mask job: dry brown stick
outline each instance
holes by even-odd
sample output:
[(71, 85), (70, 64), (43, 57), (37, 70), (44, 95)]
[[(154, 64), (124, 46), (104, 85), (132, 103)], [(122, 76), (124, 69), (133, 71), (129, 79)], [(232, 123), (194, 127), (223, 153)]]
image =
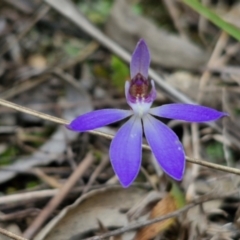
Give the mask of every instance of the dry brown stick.
[[(191, 133), (192, 143), (193, 157), (199, 159), (200, 157), (200, 148), (201, 148), (200, 144), (199, 131), (198, 124), (196, 123), (192, 123), (191, 126)], [(195, 165), (192, 167), (191, 174), (193, 179), (198, 176), (198, 174), (200, 166), (199, 165)]]
[(228, 167), (218, 164), (216, 164), (202, 160), (200, 160), (188, 157), (189, 156), (185, 156), (185, 157), (187, 161), (195, 164), (202, 165), (202, 166), (210, 168), (221, 171), (232, 173), (239, 175), (240, 175), (240, 170), (236, 168)]
[(60, 124), (65, 124), (65, 125), (69, 123), (67, 120), (62, 119), (52, 116), (36, 111), (19, 105), (13, 103), (6, 100), (0, 99), (0, 105), (14, 109), (18, 111), (26, 113), (40, 118), (54, 122)]
[[(227, 43), (228, 39), (229, 38), (227, 33), (226, 32), (222, 32), (217, 42), (209, 60), (207, 64), (207, 68), (208, 67), (214, 66), (215, 63), (220, 56)], [(211, 76), (211, 72), (207, 70), (205, 70), (202, 75), (200, 79), (199, 90), (199, 92), (197, 97), (198, 101), (196, 102), (201, 103), (203, 97), (204, 89), (206, 86)]]
[[(207, 49), (209, 49), (209, 44), (205, 37), (204, 33), (206, 32), (206, 29), (208, 25), (208, 21), (205, 17), (200, 14), (198, 24), (198, 33), (200, 38), (204, 44)], [(210, 0), (202, 0), (202, 4), (206, 7), (209, 7), (210, 9)]]
[(40, 179), (44, 182), (49, 186), (53, 188), (60, 188), (62, 187), (62, 183), (61, 185), (54, 177), (48, 175), (43, 171), (39, 168), (36, 168), (29, 171), (32, 172), (34, 174)]
[(66, 196), (68, 194), (79, 179), (93, 162), (93, 157), (91, 153), (88, 153), (81, 163), (78, 166), (71, 176), (70, 176), (65, 184), (60, 189), (57, 195), (54, 196), (45, 207), (41, 212), (35, 219), (33, 222), (24, 233), (24, 237), (32, 239), (39, 230), (44, 223), (64, 199)]
[[(157, 191), (159, 190), (158, 187), (157, 187), (155, 182), (153, 181), (152, 180), (149, 173), (147, 171), (142, 165), (140, 169), (141, 172), (152, 187), (153, 189), (153, 190)], [(157, 164), (157, 168), (159, 169), (158, 162)]]
[(214, 193), (214, 194), (203, 196), (197, 199), (193, 202), (182, 208), (167, 215), (152, 219), (139, 222), (127, 225), (127, 226), (98, 236), (92, 237), (83, 240), (96, 240), (105, 239), (109, 237), (114, 236), (120, 235), (126, 232), (141, 228), (155, 223), (158, 222), (174, 217), (179, 217), (179, 215), (185, 212), (199, 204), (204, 203), (204, 202), (213, 200), (227, 197), (232, 195), (238, 193), (238, 189), (234, 191), (226, 194), (220, 195)]
[(31, 217), (35, 216), (34, 217), (38, 214), (39, 214), (40, 210), (36, 208), (28, 208), (23, 210), (22, 210), (11, 213), (5, 214), (1, 214), (0, 217), (0, 222), (5, 222), (14, 221), (25, 218)]
[[(0, 105), (8, 107), (16, 110), (22, 112), (41, 118), (47, 120), (60, 124), (66, 125), (69, 124), (69, 121), (59, 118), (43, 113), (24, 107), (2, 99), (0, 99)], [(218, 164), (210, 163), (206, 161), (199, 160), (192, 158), (186, 156), (186, 160), (189, 162), (218, 170), (235, 174), (240, 175), (240, 170), (235, 168), (232, 168), (224, 166)], [(109, 134), (94, 130), (90, 130), (89, 133), (107, 138), (108, 139), (113, 139), (114, 136)], [(141, 144), (144, 149), (151, 150), (149, 146), (145, 144)]]
[(171, 17), (175, 27), (183, 38), (187, 39), (187, 36), (185, 32), (183, 27), (182, 26), (181, 21), (179, 21), (179, 17), (180, 18), (178, 10), (176, 4), (175, 0), (165, 0), (163, 1), (166, 6)]
[(27, 239), (17, 235), (2, 228), (0, 228), (0, 233), (3, 235), (15, 240), (29, 240)]
[(230, 61), (229, 60), (233, 57), (238, 54), (240, 48), (240, 44), (238, 41), (237, 43), (231, 44), (230, 44), (224, 48), (224, 52), (217, 60), (215, 65), (221, 67), (221, 68), (225, 67), (226, 63)]
[[(0, 205), (8, 203), (10, 204), (12, 203), (16, 203), (20, 201), (23, 202), (25, 201), (39, 199), (51, 197), (59, 193), (59, 189), (47, 189), (45, 190), (34, 191), (21, 193), (7, 195), (5, 196), (0, 196)], [(73, 191), (77, 191), (79, 192), (83, 189), (73, 189)]]
[[(59, 189), (44, 189), (46, 190), (41, 190), (28, 192), (24, 192), (13, 194), (2, 196), (0, 196), (0, 205), (7, 204), (12, 204), (21, 202), (21, 204), (24, 202), (31, 200), (31, 201), (55, 196), (56, 195), (59, 193)], [(80, 186), (82, 187), (77, 187), (72, 189), (70, 193), (78, 193), (82, 192), (85, 187), (86, 186)], [(100, 189), (105, 187), (105, 185), (101, 184), (97, 185), (93, 185), (89, 187), (89, 190)], [(137, 183), (133, 183), (132, 186), (141, 187), (146, 187), (148, 190), (150, 187), (150, 185), (148, 184)], [(113, 184), (110, 186), (119, 186), (119, 184)], [(1, 216), (0, 219), (1, 221)]]
[[(21, 203), (25, 201), (41, 199), (55, 196), (56, 195), (59, 193), (59, 189), (46, 189), (44, 190), (32, 191), (28, 192), (24, 192), (13, 194), (6, 195), (4, 196), (0, 196), (0, 205), (6, 204), (6, 203), (10, 204), (15, 203), (19, 203), (20, 200), (21, 202)], [(81, 193), (84, 188), (84, 186), (80, 187), (74, 188), (71, 190), (71, 193)], [(102, 187), (102, 185), (95, 185), (91, 187), (89, 188), (91, 189), (97, 189)]]
[(86, 193), (90, 188), (92, 184), (93, 184), (95, 180), (102, 171), (107, 165), (109, 163), (109, 159), (108, 156), (104, 156), (101, 162), (102, 163), (100, 163), (92, 174), (88, 182), (84, 188), (82, 194)]

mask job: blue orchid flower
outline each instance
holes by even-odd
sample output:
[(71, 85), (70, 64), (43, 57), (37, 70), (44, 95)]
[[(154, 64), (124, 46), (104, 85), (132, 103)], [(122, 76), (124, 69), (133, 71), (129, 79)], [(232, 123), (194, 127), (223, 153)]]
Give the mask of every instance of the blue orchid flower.
[(206, 107), (197, 105), (176, 103), (163, 105), (159, 107), (150, 108), (156, 97), (156, 91), (154, 81), (148, 79), (148, 71), (150, 63), (150, 55), (149, 50), (143, 38), (138, 43), (133, 53), (130, 65), (131, 80), (125, 82), (125, 93), (127, 102), (132, 110), (106, 109), (93, 111), (79, 116), (70, 123), (67, 127), (74, 131), (83, 132), (95, 129), (121, 120), (125, 118), (130, 117), (128, 121), (122, 126), (116, 134), (111, 143), (110, 150), (110, 158), (113, 169), (123, 187), (128, 187), (134, 180), (138, 174), (140, 169), (142, 157), (142, 145), (143, 129), (147, 141), (156, 159), (164, 172), (174, 179), (180, 181), (183, 177), (185, 166), (185, 155), (183, 147), (176, 134), (168, 127), (160, 121), (155, 118), (154, 116), (172, 119), (182, 120), (190, 122), (204, 122), (216, 120), (229, 114)]

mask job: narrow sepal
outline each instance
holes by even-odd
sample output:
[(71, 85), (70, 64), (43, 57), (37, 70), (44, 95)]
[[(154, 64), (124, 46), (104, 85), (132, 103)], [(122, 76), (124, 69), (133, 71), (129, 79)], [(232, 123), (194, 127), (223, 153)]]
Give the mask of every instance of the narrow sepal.
[(185, 168), (185, 155), (183, 147), (177, 136), (171, 129), (161, 122), (153, 117), (147, 114), (143, 120), (145, 136), (148, 142), (157, 161), (164, 171), (175, 180), (181, 180), (183, 176)]
[(116, 109), (101, 109), (103, 110), (98, 110), (87, 113), (77, 117), (67, 126), (70, 130), (81, 132), (83, 132), (91, 130), (102, 127), (109, 124), (119, 121), (133, 114), (132, 111)]
[(146, 78), (148, 77), (148, 71), (150, 63), (150, 53), (148, 47), (146, 43), (142, 38), (138, 43), (132, 55), (130, 66), (131, 79), (132, 79), (139, 73)]
[(127, 187), (133, 182), (137, 175), (139, 171), (141, 163), (142, 153), (141, 145), (142, 143), (142, 130), (141, 119), (137, 117), (133, 116), (121, 127), (114, 138), (111, 143), (110, 150), (110, 157), (111, 163), (115, 173), (118, 177), (120, 182), (123, 187)]
[(197, 105), (189, 104), (175, 103), (173, 104), (168, 104), (157, 107), (150, 109), (149, 113), (156, 116), (173, 119), (182, 120), (190, 122), (204, 122), (213, 121), (225, 116), (228, 116), (228, 113), (218, 111), (214, 109), (208, 107)]

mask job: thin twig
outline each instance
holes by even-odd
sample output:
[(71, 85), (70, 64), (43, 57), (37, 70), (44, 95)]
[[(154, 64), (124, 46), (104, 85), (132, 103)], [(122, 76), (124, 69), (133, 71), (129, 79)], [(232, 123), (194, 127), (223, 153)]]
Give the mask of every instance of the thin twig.
[(107, 165), (108, 163), (109, 165), (109, 158), (108, 156), (104, 156), (102, 160), (101, 161), (101, 162), (96, 168), (90, 177), (89, 181), (88, 182), (84, 187), (82, 194), (87, 193), (85, 192), (89, 191), (90, 187), (91, 187), (95, 180), (102, 171)]
[[(9, 204), (15, 204), (20, 203), (20, 205), (26, 202), (31, 201), (35, 201), (43, 199), (52, 197), (58, 194), (59, 193), (59, 189), (46, 189), (44, 190), (32, 191), (28, 192), (24, 192), (2, 196), (0, 196), (0, 205)], [(73, 188), (69, 194), (79, 194), (84, 190), (85, 186), (79, 186), (81, 187), (77, 187)], [(132, 184), (132, 186), (144, 188), (149, 189), (151, 189), (151, 186), (147, 183), (145, 183), (145, 184), (136, 182)], [(107, 185), (102, 184), (99, 184), (95, 185), (89, 186), (88, 190), (102, 189)], [(111, 184), (111, 186), (116, 187), (114, 186), (119, 186), (119, 184)], [(1, 221), (1, 217), (0, 215), (0, 219)]]
[(62, 183), (61, 185), (55, 178), (48, 175), (43, 171), (39, 168), (34, 168), (36, 169), (31, 170), (36, 176), (48, 185), (53, 188), (58, 188), (62, 187)]
[(240, 170), (236, 168), (229, 167), (218, 164), (211, 163), (203, 160), (199, 160), (186, 156), (186, 160), (189, 162), (200, 165), (210, 168), (221, 171), (232, 173), (239, 175), (240, 175)]
[(178, 31), (182, 38), (183, 37), (184, 39), (188, 39), (183, 27), (181, 21), (179, 21), (180, 16), (178, 15), (180, 15), (178, 10), (176, 4), (175, 0), (174, 1), (172, 0), (164, 0), (163, 2), (167, 8), (170, 15), (172, 19), (173, 23), (175, 27)]
[(35, 217), (38, 213), (39, 215), (40, 209), (34, 208), (26, 208), (28, 209), (17, 211), (12, 213), (4, 214), (0, 215), (0, 222), (6, 222), (13, 221), (11, 222), (18, 220), (31, 217)]
[(48, 203), (45, 207), (28, 228), (25, 232), (24, 235), (26, 237), (32, 239), (39, 230), (44, 223), (64, 199), (66, 196), (68, 194), (79, 179), (93, 162), (93, 157), (91, 153), (90, 153), (86, 155), (85, 159), (81, 162), (73, 173), (59, 191)]
[[(8, 203), (8, 204), (17, 203), (21, 202), (22, 203), (29, 200), (34, 200), (46, 198), (51, 197), (55, 195), (59, 192), (59, 189), (47, 189), (45, 190), (34, 191), (28, 192), (23, 192), (15, 194), (6, 195), (4, 196), (0, 196), (0, 205)], [(77, 192), (79, 192), (83, 189), (79, 189), (79, 191)], [(75, 189), (72, 190), (75, 191)]]
[[(215, 65), (215, 63), (220, 56), (223, 50), (226, 46), (229, 38), (226, 32), (222, 32), (217, 42), (209, 60), (207, 64), (207, 67), (211, 67)], [(199, 90), (199, 92), (197, 98), (197, 102), (200, 103), (201, 103), (202, 99), (203, 99), (204, 89), (206, 87), (209, 80), (211, 76), (211, 72), (207, 70), (205, 70), (200, 79)]]
[(3, 235), (15, 240), (29, 240), (27, 239), (17, 235), (2, 228), (0, 228), (0, 233)]
[(18, 111), (26, 113), (31, 115), (34, 116), (47, 120), (60, 124), (63, 124), (66, 125), (70, 123), (66, 120), (62, 119), (52, 116), (36, 111), (19, 105), (13, 103), (6, 100), (0, 99), (0, 105), (17, 110)]
[[(206, 30), (209, 22), (208, 21), (204, 16), (200, 15), (199, 17), (198, 26), (198, 30), (199, 36), (207, 49), (209, 49), (209, 44), (204, 34), (204, 33), (208, 31)], [(209, 7), (211, 6), (209, 6), (210, 4), (210, 0), (203, 0), (202, 3), (204, 6)]]
[(152, 219), (131, 224), (130, 224), (125, 227), (106, 233), (99, 236), (96, 236), (85, 239), (83, 240), (98, 240), (107, 238), (113, 236), (119, 235), (129, 231), (133, 231), (133, 230), (141, 228), (155, 223), (158, 222), (174, 217), (179, 217), (179, 215), (185, 212), (199, 204), (203, 203), (207, 201), (216, 200), (214, 199), (224, 198), (228, 196), (232, 196), (232, 195), (237, 193), (238, 192), (236, 189), (235, 191), (225, 194), (222, 195), (214, 194), (204, 196), (197, 199), (193, 202), (182, 208), (167, 215)]
[[(199, 128), (197, 123), (193, 123), (191, 124), (192, 140), (192, 145), (193, 153), (193, 157), (199, 159), (200, 157), (200, 145), (199, 132)], [(192, 179), (195, 179), (198, 175), (200, 167), (199, 165), (194, 165), (191, 171)]]
[[(69, 121), (59, 118), (43, 113), (24, 107), (2, 99), (0, 99), (0, 105), (8, 107), (16, 110), (22, 112), (41, 118), (50, 121), (60, 124), (67, 125), (69, 124)], [(207, 167), (215, 169), (221, 171), (232, 173), (239, 175), (240, 175), (240, 169), (233, 168), (224, 166), (218, 164), (210, 163), (206, 161), (199, 160), (192, 158), (186, 156), (186, 160), (189, 162)], [(92, 130), (89, 133), (107, 138), (108, 139), (113, 139), (114, 135), (104, 133), (100, 131)], [(141, 144), (144, 149), (151, 150), (149, 146), (145, 144)]]

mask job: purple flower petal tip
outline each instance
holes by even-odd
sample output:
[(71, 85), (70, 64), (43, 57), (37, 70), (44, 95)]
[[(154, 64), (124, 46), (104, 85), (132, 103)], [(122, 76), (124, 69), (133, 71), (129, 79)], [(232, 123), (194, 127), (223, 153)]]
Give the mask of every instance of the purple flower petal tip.
[(124, 188), (128, 188), (130, 185), (131, 187), (131, 185), (134, 181), (136, 177), (130, 179), (126, 179), (122, 180), (124, 179), (119, 179), (119, 181), (122, 187)]
[(148, 71), (150, 64), (150, 53), (148, 47), (146, 43), (142, 38), (138, 43), (132, 55), (132, 57), (130, 65), (131, 79), (133, 79), (136, 75), (140, 73), (143, 77), (147, 78), (148, 76)]
[(121, 127), (114, 138), (111, 143), (110, 150), (110, 158), (112, 166), (116, 175), (117, 175), (120, 182), (122, 186), (126, 188), (130, 186), (135, 179), (139, 171), (141, 163), (142, 155), (141, 147), (142, 141), (142, 127), (140, 118), (132, 117)]
[(69, 130), (73, 130), (71, 127), (70, 123), (69, 125), (65, 125), (65, 127)]
[(68, 129), (79, 132), (83, 132), (91, 130), (102, 127), (109, 124), (119, 121), (133, 114), (132, 113), (132, 112), (127, 110), (113, 109), (101, 109), (103, 110), (98, 110), (94, 111), (81, 115), (76, 118), (68, 125), (67, 126)]
[(173, 104), (169, 104), (163, 105), (159, 107), (153, 108), (149, 111), (149, 113), (154, 115), (166, 118), (181, 120), (191, 122), (207, 122), (217, 120), (225, 116), (229, 116), (229, 114), (224, 112), (221, 112), (211, 108), (203, 106), (190, 104), (175, 103)]
[[(173, 174), (166, 172), (170, 177), (177, 181), (181, 181), (183, 178), (185, 170), (185, 164), (181, 172), (180, 171), (178, 172), (174, 172)], [(185, 162), (185, 159), (184, 160)]]
[(230, 114), (226, 112), (222, 112), (222, 117), (226, 117), (224, 116), (229, 117), (230, 117)]
[(147, 51), (150, 57), (150, 53), (146, 42), (144, 39), (140, 39), (137, 44), (136, 49), (138, 48), (142, 50), (143, 51)]
[(184, 149), (176, 134), (168, 127), (160, 121), (149, 115), (143, 119), (144, 129), (146, 138), (148, 142), (157, 161), (162, 168), (164, 172), (174, 179), (178, 181), (182, 180), (184, 174), (185, 168), (185, 156)]

